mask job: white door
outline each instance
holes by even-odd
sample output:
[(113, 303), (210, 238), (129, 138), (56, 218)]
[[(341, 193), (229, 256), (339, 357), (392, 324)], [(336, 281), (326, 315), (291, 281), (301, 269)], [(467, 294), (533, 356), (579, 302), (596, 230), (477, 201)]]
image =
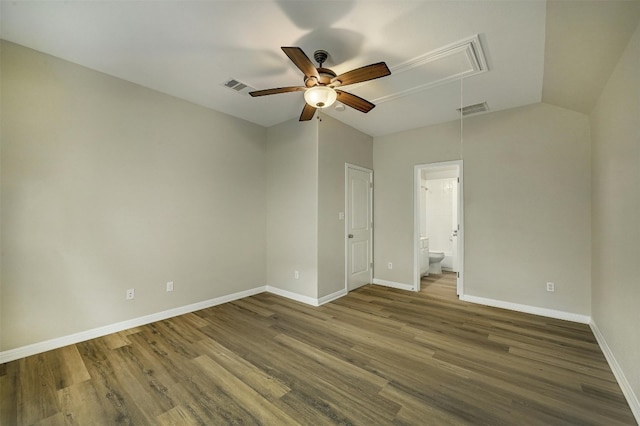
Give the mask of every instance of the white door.
[(373, 171), (347, 164), (346, 169), (346, 213), (345, 217), (346, 223), (345, 229), (346, 233), (346, 280), (347, 290), (351, 291), (363, 285), (371, 283), (372, 279), (372, 194)]
[(459, 230), (458, 207), (458, 193), (459, 179), (455, 179), (453, 182), (452, 191), (452, 224), (453, 224), (451, 232), (452, 246), (452, 272), (458, 272), (458, 234)]

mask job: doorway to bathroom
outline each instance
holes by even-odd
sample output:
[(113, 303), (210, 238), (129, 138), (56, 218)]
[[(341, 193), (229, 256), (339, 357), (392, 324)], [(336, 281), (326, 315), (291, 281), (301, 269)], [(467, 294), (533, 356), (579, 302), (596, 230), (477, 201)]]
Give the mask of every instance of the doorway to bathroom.
[(464, 253), (464, 237), (463, 184), (462, 161), (445, 162), (417, 165), (414, 168), (414, 289), (419, 292), (421, 288), (421, 278), (432, 274), (437, 275), (452, 272), (456, 274), (456, 291), (459, 296), (463, 293)]

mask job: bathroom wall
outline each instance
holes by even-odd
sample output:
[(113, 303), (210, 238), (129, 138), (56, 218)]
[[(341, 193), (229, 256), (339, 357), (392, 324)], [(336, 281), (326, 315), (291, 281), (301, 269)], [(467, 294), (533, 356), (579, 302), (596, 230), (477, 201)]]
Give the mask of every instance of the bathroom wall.
[(427, 184), (426, 179), (422, 176), (420, 180), (420, 186), (419, 193), (418, 202), (420, 206), (419, 229), (419, 237), (423, 238), (428, 237), (427, 234)]
[(429, 239), (429, 251), (444, 252), (445, 258), (442, 263), (443, 267), (452, 268), (453, 244), (452, 232), (458, 224), (456, 220), (454, 224), (454, 205), (457, 195), (456, 187), (457, 183), (455, 178), (445, 178), (441, 179), (427, 179), (425, 182), (427, 189), (425, 192), (426, 216), (426, 235)]

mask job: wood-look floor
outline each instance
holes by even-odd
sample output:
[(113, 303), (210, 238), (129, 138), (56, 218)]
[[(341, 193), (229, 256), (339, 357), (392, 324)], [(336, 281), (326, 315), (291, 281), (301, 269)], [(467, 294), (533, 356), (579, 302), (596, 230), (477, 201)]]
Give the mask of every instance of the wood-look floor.
[(148, 425), (292, 424), (427, 425), (473, 424), (508, 425), (602, 425), (635, 424), (634, 418), (588, 326), (460, 302), (456, 299), (452, 274), (424, 279), (421, 293), (410, 293), (369, 284), (334, 302), (315, 308), (266, 293), (0, 365), (1, 425), (104, 425), (125, 424)]

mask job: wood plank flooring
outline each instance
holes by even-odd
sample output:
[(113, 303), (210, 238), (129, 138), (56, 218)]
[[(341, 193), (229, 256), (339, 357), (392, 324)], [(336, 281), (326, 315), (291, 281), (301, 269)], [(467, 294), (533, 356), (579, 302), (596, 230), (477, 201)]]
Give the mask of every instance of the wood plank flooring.
[(369, 284), (336, 301), (316, 308), (266, 293), (0, 365), (0, 424), (5, 425), (208, 425), (241, 424), (283, 425), (294, 424), (317, 425), (349, 424), (360, 425), (633, 425), (635, 420), (588, 326), (459, 302), (452, 273), (423, 279), (423, 291), (414, 294)]

